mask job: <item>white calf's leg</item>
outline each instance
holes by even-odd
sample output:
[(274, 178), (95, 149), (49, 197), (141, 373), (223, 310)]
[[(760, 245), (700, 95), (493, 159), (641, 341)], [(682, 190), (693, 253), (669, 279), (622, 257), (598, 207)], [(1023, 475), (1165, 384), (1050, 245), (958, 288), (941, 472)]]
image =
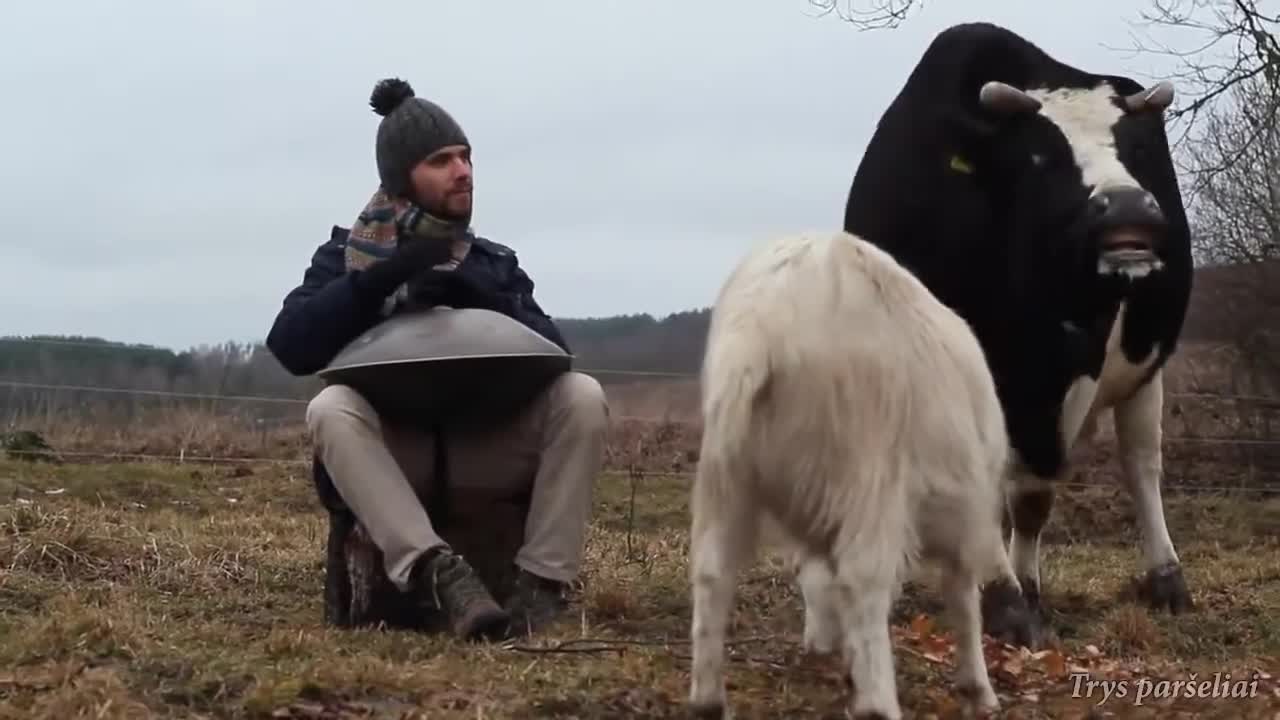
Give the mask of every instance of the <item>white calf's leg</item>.
[(852, 717), (856, 720), (864, 718), (882, 718), (886, 720), (898, 720), (902, 717), (897, 695), (893, 652), (888, 628), (893, 576), (872, 576), (853, 571), (838, 572), (835, 589), (844, 626), (845, 652), (856, 693), (852, 708)]
[[(942, 591), (956, 639), (957, 672), (956, 687), (970, 701), (976, 710), (989, 712), (998, 709), (998, 701), (989, 679), (982, 642), (983, 627), (980, 604), (980, 585), (987, 577), (999, 578), (1009, 583), (1016, 583), (1001, 534), (1001, 527), (989, 509), (970, 499), (965, 512), (956, 512), (960, 525), (953, 552), (943, 562)], [(955, 500), (957, 508), (965, 506), (964, 498)]]
[(942, 569), (941, 590), (952, 629), (955, 634), (957, 670), (955, 681), (958, 692), (969, 700), (974, 710), (990, 712), (998, 708), (998, 700), (990, 683), (982, 644), (983, 626), (979, 589), (986, 580), (1001, 582), (1016, 595), (1019, 587), (1004, 544), (998, 508), (999, 494), (990, 477), (975, 477), (971, 474), (957, 476), (953, 481), (939, 485), (946, 490), (930, 496), (921, 504), (920, 527), (926, 555), (940, 564)]
[(843, 644), (843, 628), (838, 606), (839, 598), (831, 565), (828, 559), (809, 555), (802, 560), (797, 577), (803, 595), (805, 607), (803, 647), (806, 651), (821, 654), (828, 654), (840, 649)]
[[(867, 719), (900, 720), (901, 712), (897, 694), (893, 651), (889, 631), (889, 615), (895, 591), (898, 567), (903, 557), (903, 527), (875, 521), (876, 528), (857, 528), (858, 542), (841, 538), (832, 554), (837, 567), (830, 595), (838, 607), (844, 631), (844, 656), (850, 667), (850, 673), (856, 693), (851, 711), (854, 720)], [(903, 512), (884, 508), (881, 512), (886, 516), (907, 517)]]
[(695, 716), (703, 718), (731, 717), (727, 707), (723, 662), (726, 628), (734, 604), (737, 575), (748, 559), (755, 554), (757, 535), (757, 508), (745, 485), (724, 497), (715, 491), (724, 484), (715, 474), (723, 472), (715, 463), (705, 462), (700, 465), (693, 489), (690, 570), (692, 590), (691, 645), (692, 664), (689, 702)]
[(1175, 613), (1192, 608), (1192, 601), (1184, 580), (1179, 560), (1168, 531), (1161, 497), (1162, 463), (1162, 411), (1163, 399), (1162, 372), (1157, 372), (1153, 378), (1130, 398), (1116, 406), (1114, 412), (1117, 442), (1127, 488), (1133, 500), (1142, 537), (1142, 563), (1146, 573), (1145, 592), (1152, 607), (1166, 608)]
[(998, 700), (989, 679), (982, 642), (982, 622), (980, 610), (980, 594), (977, 574), (970, 570), (948, 565), (944, 570), (942, 578), (942, 589), (956, 640), (957, 671), (955, 680), (958, 691), (970, 701), (978, 710), (991, 711), (998, 709)]

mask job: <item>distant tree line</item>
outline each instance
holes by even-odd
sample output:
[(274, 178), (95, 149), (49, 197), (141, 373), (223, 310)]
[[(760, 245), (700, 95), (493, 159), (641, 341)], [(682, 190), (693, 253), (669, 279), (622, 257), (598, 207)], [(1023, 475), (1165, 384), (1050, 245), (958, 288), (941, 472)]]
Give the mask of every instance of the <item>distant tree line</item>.
[[(64, 410), (86, 405), (131, 414), (156, 406), (197, 404), (226, 411), (246, 404), (229, 399), (169, 398), (159, 395), (96, 392), (87, 389), (54, 391), (45, 386), (114, 388), (214, 396), (259, 396), (307, 399), (321, 387), (316, 377), (297, 378), (285, 371), (262, 343), (227, 343), (201, 346), (182, 351), (148, 345), (122, 343), (98, 337), (39, 335), (0, 339), (0, 419), (42, 413), (55, 406)], [(600, 318), (557, 320), (577, 357), (577, 365), (582, 368), (667, 373), (694, 373), (699, 369), (709, 316), (707, 309), (675, 313), (660, 319), (644, 313)], [(252, 403), (255, 416), (297, 415), (297, 405)], [(601, 374), (602, 382), (613, 384), (651, 377)]]

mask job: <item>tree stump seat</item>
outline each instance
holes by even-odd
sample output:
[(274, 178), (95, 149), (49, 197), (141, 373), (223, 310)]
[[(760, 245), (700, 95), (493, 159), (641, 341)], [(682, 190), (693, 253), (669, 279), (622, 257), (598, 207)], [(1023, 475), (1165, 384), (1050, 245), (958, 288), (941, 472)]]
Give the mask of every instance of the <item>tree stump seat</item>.
[[(443, 615), (413, 606), (410, 595), (400, 592), (387, 578), (381, 552), (338, 494), (319, 458), (313, 458), (313, 479), (322, 504), (328, 512), (329, 527), (325, 560), (324, 619), (326, 624), (347, 628), (379, 626), (434, 632), (447, 631), (449, 625)], [(473, 489), (450, 487), (442, 501), (445, 512), (432, 512), (433, 524), (440, 536), (471, 564), (499, 604), (503, 604), (514, 588), (515, 573), (514, 558), (523, 542), (525, 521), (529, 507), (529, 492), (501, 496)]]

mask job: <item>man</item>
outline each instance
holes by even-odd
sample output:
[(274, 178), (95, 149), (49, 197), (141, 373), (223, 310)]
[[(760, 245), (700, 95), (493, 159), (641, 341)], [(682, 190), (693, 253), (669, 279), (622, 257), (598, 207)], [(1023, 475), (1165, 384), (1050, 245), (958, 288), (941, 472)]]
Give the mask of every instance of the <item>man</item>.
[[(310, 435), (339, 495), (384, 554), (386, 573), (393, 584), (426, 606), (445, 610), (455, 633), (463, 638), (493, 638), (514, 630), (532, 629), (553, 618), (564, 606), (563, 588), (579, 571), (594, 482), (603, 464), (607, 408), (601, 385), (589, 376), (572, 371), (560, 377), (515, 419), (481, 431), (449, 433), (450, 464), (462, 481), (493, 489), (534, 478), (524, 540), (516, 558), (516, 590), (505, 608), (499, 606), (472, 567), (439, 536), (421, 501), (423, 477), (430, 475), (433, 435), (423, 428), (389, 424), (350, 386), (328, 386), (309, 403), (306, 415)], [(417, 96), (406, 82), (391, 78), (378, 83), (369, 102), (382, 118), (375, 141), (380, 186), (349, 232), (335, 226), (330, 240), (315, 252), (301, 285), (289, 292), (267, 338), (267, 347), (290, 373), (306, 376), (323, 368), (350, 341), (400, 307), (428, 305), (485, 308), (504, 313), (568, 350), (561, 333), (533, 297), (534, 285), (509, 248), (474, 235), (470, 229), (473, 185), (470, 143), (457, 122), (441, 107)]]

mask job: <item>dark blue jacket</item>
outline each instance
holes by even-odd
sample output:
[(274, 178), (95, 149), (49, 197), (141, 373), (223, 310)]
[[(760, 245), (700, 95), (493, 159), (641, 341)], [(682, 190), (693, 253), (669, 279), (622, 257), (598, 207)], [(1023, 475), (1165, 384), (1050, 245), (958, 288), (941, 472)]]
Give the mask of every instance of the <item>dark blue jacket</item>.
[[(338, 352), (356, 337), (383, 319), (380, 310), (385, 298), (365, 296), (352, 281), (359, 271), (346, 271), (345, 250), (349, 229), (334, 226), (329, 240), (315, 251), (301, 284), (288, 293), (267, 337), (265, 344), (287, 371), (299, 376), (312, 374), (324, 368)], [(473, 286), (484, 288), (489, 297), (488, 307), (503, 312), (569, 352), (568, 346), (558, 328), (533, 298), (534, 283), (519, 265), (515, 252), (509, 247), (477, 237), (465, 259), (454, 272), (466, 273)], [(472, 307), (474, 302), (451, 302), (447, 296), (443, 302), (453, 307)]]

